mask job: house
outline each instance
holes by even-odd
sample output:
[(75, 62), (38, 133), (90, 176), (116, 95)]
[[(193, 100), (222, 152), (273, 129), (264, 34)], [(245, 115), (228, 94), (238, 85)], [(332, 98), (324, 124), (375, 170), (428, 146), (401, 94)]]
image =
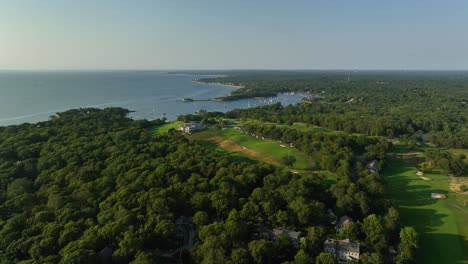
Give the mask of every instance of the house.
[(176, 240), (180, 242), (180, 243), (184, 245), (189, 243), (190, 237), (190, 233), (193, 228), (193, 226), (191, 218), (180, 216), (181, 217), (177, 218), (175, 223), (176, 225)]
[(199, 122), (189, 122), (191, 123), (187, 123), (177, 129), (177, 130), (187, 134), (190, 134), (197, 131), (201, 130), (205, 128), (205, 126)]
[(377, 160), (374, 160), (369, 163), (368, 163), (366, 167), (369, 171), (369, 172), (373, 173), (377, 173), (379, 170), (379, 164)]
[(275, 238), (280, 236), (281, 235), (285, 235), (289, 236), (295, 247), (298, 248), (299, 244), (300, 234), (302, 233), (293, 231), (282, 229), (273, 229), (273, 235)]
[(348, 261), (357, 262), (359, 261), (360, 249), (359, 243), (355, 243), (347, 239), (343, 240), (327, 239), (324, 243), (324, 251), (333, 255), (340, 261)]
[(113, 255), (113, 251), (111, 247), (109, 246), (107, 246), (103, 248), (97, 255), (100, 262), (99, 263), (107, 264), (108, 263), (112, 263)]
[(342, 216), (344, 217), (341, 217), (337, 223), (336, 222), (335, 229), (338, 231), (344, 228), (345, 228), (348, 223), (353, 222), (353, 219), (347, 216)]

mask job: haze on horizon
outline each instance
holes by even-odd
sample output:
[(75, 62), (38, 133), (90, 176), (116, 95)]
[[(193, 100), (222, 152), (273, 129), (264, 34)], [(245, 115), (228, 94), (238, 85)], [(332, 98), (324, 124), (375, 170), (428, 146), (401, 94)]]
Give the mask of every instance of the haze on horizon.
[(336, 0), (318, 1), (228, 1), (205, 0), (196, 1), (168, 0), (99, 0), (20, 0), (0, 2), (0, 70), (95, 69), (383, 69), (468, 70), (468, 2), (463, 0), (391, 1), (340, 1)]

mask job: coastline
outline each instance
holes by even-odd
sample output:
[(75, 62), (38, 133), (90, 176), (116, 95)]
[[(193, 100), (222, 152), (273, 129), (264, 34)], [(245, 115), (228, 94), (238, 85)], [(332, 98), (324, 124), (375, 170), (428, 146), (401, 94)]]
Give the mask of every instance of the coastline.
[(230, 83), (214, 82), (206, 82), (201, 80), (203, 79), (195, 79), (191, 82), (198, 84), (205, 84), (216, 85), (220, 85), (233, 88), (234, 89), (238, 89), (245, 88), (244, 86), (231, 84)]
[[(198, 84), (218, 85), (219, 85), (227, 87), (233, 89), (233, 91), (240, 89), (245, 88), (244, 86), (236, 85), (230, 83), (214, 82), (206, 82), (201, 80), (203, 79), (195, 79), (191, 81), (193, 82), (191, 83)], [(227, 99), (233, 94), (231, 93), (216, 98), (202, 99), (191, 99), (191, 101), (228, 101)], [(186, 102), (191, 102), (189, 101), (181, 100), (179, 101)]]

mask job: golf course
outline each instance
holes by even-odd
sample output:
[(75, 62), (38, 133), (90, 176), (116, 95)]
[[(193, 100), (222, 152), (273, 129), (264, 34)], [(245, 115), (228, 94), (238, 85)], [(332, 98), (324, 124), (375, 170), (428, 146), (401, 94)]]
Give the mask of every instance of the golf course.
[(284, 156), (290, 155), (295, 157), (296, 161), (291, 168), (294, 170), (310, 170), (311, 168), (312, 160), (305, 154), (295, 148), (290, 147), (275, 141), (259, 139), (250, 135), (247, 135), (233, 128), (224, 128), (219, 130), (211, 129), (195, 133), (189, 137), (193, 140), (200, 141), (211, 142), (228, 151), (239, 154), (274, 165), (281, 165), (281, 161)]
[[(468, 263), (468, 208), (464, 205), (468, 200), (468, 195), (454, 192), (450, 188), (450, 183), (459, 181), (466, 182), (468, 178), (464, 177), (451, 178), (447, 175), (437, 174), (425, 174), (421, 177), (417, 175), (417, 165), (425, 156), (424, 152), (433, 147), (422, 144), (411, 150), (401, 144), (393, 147), (384, 170), (384, 177), (388, 190), (388, 199), (394, 202), (399, 208), (402, 226), (413, 226), (419, 235), (419, 244), (417, 252), (418, 263)], [(231, 127), (218, 128), (208, 127), (208, 128), (187, 136), (190, 140), (195, 141), (210, 149), (227, 154), (237, 159), (249, 162), (255, 162), (259, 161), (278, 166), (294, 172), (306, 173), (312, 171), (313, 161), (309, 156), (295, 148), (277, 141), (264, 139), (247, 134), (238, 129)], [(319, 127), (296, 123), (290, 126), (303, 131), (327, 132), (334, 133), (329, 130), (323, 130)], [(166, 133), (169, 129), (178, 127), (183, 122), (172, 122), (153, 129), (152, 133), (156, 134)], [(296, 160), (291, 167), (287, 168), (282, 162), (283, 157), (289, 155), (294, 156)], [(436, 194), (446, 199), (431, 198), (431, 194)], [(465, 150), (454, 150), (455, 154), (464, 153)]]
[[(467, 196), (451, 192), (449, 188), (449, 177), (445, 175), (433, 174), (426, 174), (425, 176), (433, 180), (424, 180), (416, 175), (417, 169), (413, 164), (409, 164), (397, 159), (390, 160), (384, 175), (389, 189), (389, 198), (395, 201), (398, 205), (401, 216), (402, 224), (414, 227), (419, 234), (418, 263), (468, 263), (468, 242), (466, 239), (468, 236), (468, 210), (463, 204), (468, 198)], [(437, 193), (446, 195), (448, 199), (437, 199), (431, 198), (431, 193)]]

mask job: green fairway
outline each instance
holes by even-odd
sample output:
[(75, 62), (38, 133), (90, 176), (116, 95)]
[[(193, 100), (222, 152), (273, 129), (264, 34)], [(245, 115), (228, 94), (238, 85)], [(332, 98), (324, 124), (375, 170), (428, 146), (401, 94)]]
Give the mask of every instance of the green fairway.
[(244, 162), (251, 163), (251, 164), (258, 163), (258, 161), (247, 156), (241, 154), (241, 153), (234, 151), (230, 151), (226, 149), (220, 147), (216, 144), (211, 142), (205, 141), (198, 141), (197, 143), (208, 149), (212, 151), (215, 151), (224, 155), (228, 155), (233, 158), (233, 160), (240, 162)]
[[(403, 225), (413, 226), (420, 235), (420, 246), (418, 250), (418, 263), (468, 263), (467, 258), (468, 249), (467, 245), (468, 229), (468, 208), (463, 206), (463, 200), (467, 198), (449, 191), (449, 178), (444, 175), (428, 174), (424, 176), (434, 179), (431, 181), (425, 181), (416, 176), (417, 169), (413, 166), (398, 160), (389, 161), (388, 167), (385, 172), (385, 177), (389, 190), (389, 198), (396, 200), (399, 206)], [(429, 197), (432, 192), (445, 194), (449, 197), (444, 200), (439, 200)]]
[(281, 127), (286, 127), (295, 129), (302, 132), (317, 132), (315, 133), (322, 132), (334, 132), (334, 131), (324, 128), (321, 127), (308, 124), (299, 122), (296, 122), (291, 125), (279, 124), (275, 123), (265, 122), (257, 120), (245, 120), (240, 122), (241, 124), (262, 125)]
[(262, 140), (252, 136), (244, 134), (233, 128), (225, 128), (221, 130), (216, 130), (212, 129), (194, 134), (191, 138), (204, 141), (215, 141), (217, 145), (232, 152), (237, 152), (255, 159), (258, 159), (271, 164), (278, 165), (280, 164), (283, 157), (287, 155), (292, 155), (296, 158), (296, 162), (293, 165), (292, 169), (301, 170), (310, 170), (312, 166), (313, 162), (308, 156), (295, 148), (292, 148), (275, 141)]
[(184, 124), (184, 122), (180, 121), (175, 121), (159, 126), (157, 126), (151, 129), (151, 134), (155, 135), (159, 135), (167, 133), (171, 128), (173, 128), (175, 129), (180, 126)]
[(225, 128), (219, 132), (219, 135), (224, 138), (232, 141), (247, 148), (255, 150), (280, 162), (284, 156), (288, 155), (292, 155), (297, 159), (293, 166), (293, 169), (306, 170), (311, 169), (312, 162), (308, 156), (295, 148), (290, 147), (279, 143), (275, 141), (270, 141), (259, 139), (249, 135), (244, 134), (234, 129), (230, 128)]

